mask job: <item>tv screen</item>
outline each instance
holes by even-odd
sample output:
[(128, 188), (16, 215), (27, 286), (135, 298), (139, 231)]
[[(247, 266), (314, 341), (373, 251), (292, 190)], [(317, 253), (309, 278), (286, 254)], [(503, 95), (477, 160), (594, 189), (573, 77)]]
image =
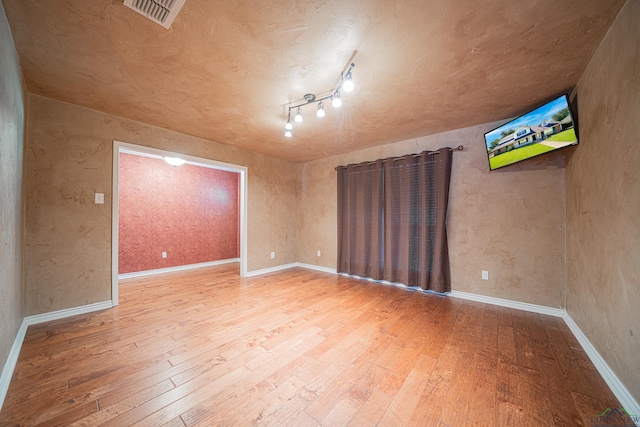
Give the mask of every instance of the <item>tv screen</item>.
[(494, 170), (543, 154), (551, 152), (570, 146), (578, 144), (574, 123), (566, 93), (565, 94), (495, 129), (488, 132), (484, 135), (489, 162), (490, 170)]

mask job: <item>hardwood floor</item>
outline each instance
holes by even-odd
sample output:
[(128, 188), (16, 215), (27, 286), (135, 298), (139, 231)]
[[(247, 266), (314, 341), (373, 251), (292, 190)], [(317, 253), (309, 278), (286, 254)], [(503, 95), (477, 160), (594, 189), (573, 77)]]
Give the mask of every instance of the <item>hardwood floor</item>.
[(561, 319), (297, 268), (250, 279), (239, 278), (237, 264), (215, 267), (124, 281), (120, 284), (120, 307), (29, 328), (0, 418), (0, 425), (85, 426), (209, 426), (282, 425), (299, 426), (557, 426), (592, 425), (589, 418), (619, 404)]

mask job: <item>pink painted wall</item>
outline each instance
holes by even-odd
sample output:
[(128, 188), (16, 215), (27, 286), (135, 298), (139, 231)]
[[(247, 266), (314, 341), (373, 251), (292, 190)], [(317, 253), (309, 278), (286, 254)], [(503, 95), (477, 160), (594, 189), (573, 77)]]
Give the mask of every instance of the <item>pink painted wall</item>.
[[(220, 170), (189, 165), (174, 167), (159, 159), (121, 153), (119, 177), (119, 274), (214, 261), (239, 257), (239, 174)], [(167, 259), (161, 257), (162, 251), (167, 252)]]

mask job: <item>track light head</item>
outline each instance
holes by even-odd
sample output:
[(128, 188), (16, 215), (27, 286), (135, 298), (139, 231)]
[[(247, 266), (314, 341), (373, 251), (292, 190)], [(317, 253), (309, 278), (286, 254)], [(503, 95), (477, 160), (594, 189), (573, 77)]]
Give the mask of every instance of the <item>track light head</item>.
[(351, 71), (349, 71), (346, 76), (343, 82), (342, 87), (346, 92), (350, 92), (354, 89), (353, 78)]
[(299, 123), (303, 121), (303, 117), (302, 116), (300, 107), (298, 107), (294, 120)]
[(342, 104), (342, 102), (340, 96), (340, 92), (338, 89), (333, 95), (331, 99), (332, 99), (332, 106), (335, 108), (339, 108)]
[(317, 110), (317, 117), (325, 117), (326, 113), (325, 115), (324, 105), (322, 101), (320, 102), (319, 102)]

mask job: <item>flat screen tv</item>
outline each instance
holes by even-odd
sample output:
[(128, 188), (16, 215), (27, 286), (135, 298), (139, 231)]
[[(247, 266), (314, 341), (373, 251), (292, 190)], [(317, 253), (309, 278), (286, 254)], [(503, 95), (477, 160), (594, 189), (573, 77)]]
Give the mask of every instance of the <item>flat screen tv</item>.
[(574, 121), (566, 93), (565, 94), (535, 109), (488, 132), (484, 136), (490, 168), (491, 171), (534, 157), (561, 149), (570, 146), (579, 144), (574, 126)]

